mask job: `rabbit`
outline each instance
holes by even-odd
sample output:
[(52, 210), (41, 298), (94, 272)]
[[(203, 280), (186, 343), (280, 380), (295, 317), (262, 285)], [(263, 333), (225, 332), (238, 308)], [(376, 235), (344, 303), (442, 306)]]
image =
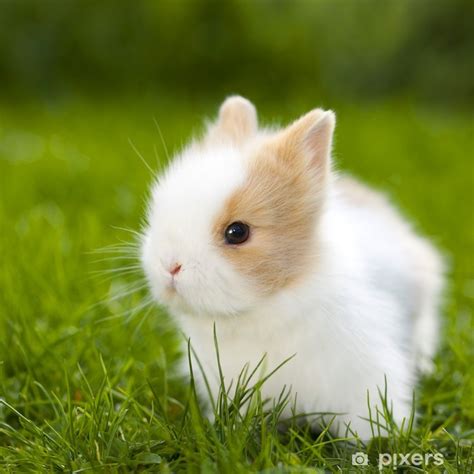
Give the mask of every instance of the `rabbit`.
[[(276, 399), (285, 387), (291, 387), (296, 412), (336, 414), (307, 420), (313, 424), (330, 423), (330, 431), (336, 435), (352, 434), (366, 440), (375, 435), (368, 416), (383, 408), (379, 393), (385, 390), (394, 421), (400, 424), (411, 415), (413, 391), (419, 374), (430, 370), (439, 339), (439, 311), (443, 287), (443, 259), (427, 240), (417, 235), (383, 195), (333, 169), (331, 154), (336, 114), (316, 108), (282, 129), (259, 128), (255, 106), (242, 96), (231, 96), (222, 103), (216, 122), (208, 124), (204, 134), (181, 151), (153, 185), (141, 245), (141, 262), (154, 299), (168, 310), (189, 340), (204, 370), (213, 395), (218, 396), (219, 377), (214, 338), (217, 334), (221, 368), (226, 385), (235, 382), (245, 365), (254, 366), (264, 357), (265, 374), (289, 358), (262, 386), (263, 397)], [(205, 393), (203, 376), (196, 372), (198, 388)]]

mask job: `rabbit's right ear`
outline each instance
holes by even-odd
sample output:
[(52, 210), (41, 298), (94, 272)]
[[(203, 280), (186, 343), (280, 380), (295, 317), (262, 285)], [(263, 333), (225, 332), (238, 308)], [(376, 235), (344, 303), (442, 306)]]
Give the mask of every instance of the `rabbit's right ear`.
[(236, 145), (240, 144), (257, 133), (258, 127), (258, 122), (256, 108), (250, 101), (240, 96), (231, 96), (224, 101), (219, 110), (218, 118), (215, 124), (210, 126), (206, 139), (212, 141), (229, 141)]

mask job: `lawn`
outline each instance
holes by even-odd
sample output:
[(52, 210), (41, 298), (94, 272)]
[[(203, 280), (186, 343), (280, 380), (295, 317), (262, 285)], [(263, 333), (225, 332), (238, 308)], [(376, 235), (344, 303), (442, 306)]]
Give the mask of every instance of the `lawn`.
[[(313, 434), (306, 427), (294, 424), (285, 433), (277, 430), (277, 408), (259, 404), (241, 420), (223, 399), (220, 416), (213, 425), (202, 417), (192, 390), (176, 371), (182, 337), (166, 314), (150, 303), (136, 259), (135, 231), (139, 229), (152, 176), (149, 167), (156, 169), (193, 133), (199, 132), (202, 116), (213, 114), (218, 103), (126, 98), (121, 101), (94, 100), (0, 104), (0, 465), (3, 472), (83, 471), (98, 472), (158, 471), (225, 472), (301, 472), (306, 469), (346, 470), (351, 467), (351, 455), (358, 451), (368, 452), (374, 473), (379, 452), (442, 453), (446, 472), (469, 472), (473, 469), (474, 409), (474, 277), (473, 168), (474, 150), (472, 117), (464, 113), (427, 109), (407, 102), (331, 105), (338, 115), (335, 149), (337, 166), (388, 192), (422, 232), (433, 239), (449, 260), (449, 283), (443, 311), (443, 340), (433, 376), (423, 380), (415, 396), (419, 417), (413, 429), (365, 445)], [(295, 100), (290, 105), (262, 104), (263, 120), (287, 121), (315, 105)]]

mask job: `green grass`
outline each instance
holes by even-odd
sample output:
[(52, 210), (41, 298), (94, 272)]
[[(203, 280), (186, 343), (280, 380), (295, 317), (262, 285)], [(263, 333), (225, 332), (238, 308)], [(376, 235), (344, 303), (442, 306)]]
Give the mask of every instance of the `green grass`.
[[(274, 407), (259, 400), (259, 391), (242, 381), (236, 397), (252, 397), (250, 410), (240, 418), (234, 404), (221, 393), (214, 424), (203, 417), (192, 388), (177, 373), (180, 335), (167, 316), (154, 306), (144, 306), (148, 296), (132, 258), (135, 249), (121, 242), (133, 242), (133, 234), (119, 228), (139, 229), (151, 174), (130, 145), (130, 140), (153, 168), (167, 156), (153, 119), (157, 119), (169, 150), (176, 150), (198, 127), (203, 114), (212, 114), (217, 104), (125, 99), (114, 102), (84, 101), (0, 105), (0, 469), (4, 472), (82, 471), (103, 472), (153, 471), (230, 472), (297, 472), (349, 470), (354, 451), (368, 452), (374, 473), (379, 452), (443, 453), (447, 472), (469, 472), (473, 467), (474, 410), (473, 349), (474, 276), (472, 254), (474, 246), (473, 205), (473, 125), (470, 116), (418, 108), (408, 103), (333, 106), (339, 114), (335, 153), (338, 166), (389, 192), (426, 235), (432, 237), (450, 261), (449, 287), (444, 310), (443, 342), (433, 375), (422, 382), (415, 396), (420, 416), (412, 429), (394, 430), (387, 439), (375, 439), (369, 446), (312, 434), (305, 426), (294, 422), (284, 433), (278, 427), (279, 402)], [(283, 106), (263, 104), (263, 118), (286, 121), (313, 106), (302, 101)]]

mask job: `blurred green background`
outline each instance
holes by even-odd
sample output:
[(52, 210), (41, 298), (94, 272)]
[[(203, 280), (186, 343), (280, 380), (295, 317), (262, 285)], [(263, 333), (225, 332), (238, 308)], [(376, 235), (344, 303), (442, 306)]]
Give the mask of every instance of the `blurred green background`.
[[(416, 398), (421, 415), (417, 436), (420, 446), (437, 446), (450, 460), (459, 455), (458, 439), (472, 438), (474, 422), (474, 274), (473, 171), (474, 41), (474, 3), (470, 0), (261, 0), (257, 1), (177, 0), (149, 1), (103, 0), (0, 0), (0, 398), (9, 404), (0, 406), (0, 464), (15, 473), (36, 465), (46, 469), (91, 469), (100, 465), (132, 468), (144, 452), (158, 453), (173, 470), (188, 462), (214, 462), (223, 452), (236, 466), (251, 463), (257, 469), (288, 462), (288, 446), (258, 460), (225, 441), (218, 454), (212, 454), (214, 440), (205, 451), (187, 430), (178, 437), (165, 431), (182, 415), (185, 387), (173, 368), (179, 352), (175, 332), (160, 309), (141, 306), (147, 289), (125, 292), (139, 277), (119, 249), (90, 254), (100, 248), (135, 238), (122, 228), (139, 229), (152, 176), (135, 151), (141, 154), (152, 168), (157, 168), (193, 134), (201, 130), (203, 117), (212, 116), (225, 96), (236, 92), (254, 100), (264, 123), (285, 123), (317, 106), (335, 109), (338, 121), (334, 153), (337, 166), (388, 192), (421, 232), (433, 239), (449, 262), (448, 283), (443, 314), (443, 341), (433, 376), (425, 380)], [(323, 454), (306, 451), (290, 459), (300, 465), (341, 466), (346, 454), (330, 449)], [(95, 416), (102, 410), (115, 413), (114, 430), (100, 424)], [(141, 419), (153, 403), (163, 408), (145, 426)], [(113, 409), (125, 397), (132, 408), (126, 414)], [(167, 444), (149, 444), (166, 438)], [(104, 390), (104, 371), (109, 379)]]
[(0, 4), (0, 77), (3, 95), (26, 94), (47, 97), (88, 93), (113, 95), (124, 93), (173, 93), (188, 97), (219, 97), (233, 91), (251, 95), (261, 100), (286, 100), (296, 94), (307, 96), (359, 100), (405, 95), (432, 102), (466, 106), (474, 101), (473, 70), (473, 3), (469, 0), (360, 0), (356, 1), (334, 0), (257, 0), (182, 0), (140, 1), (118, 0), (2, 0)]

